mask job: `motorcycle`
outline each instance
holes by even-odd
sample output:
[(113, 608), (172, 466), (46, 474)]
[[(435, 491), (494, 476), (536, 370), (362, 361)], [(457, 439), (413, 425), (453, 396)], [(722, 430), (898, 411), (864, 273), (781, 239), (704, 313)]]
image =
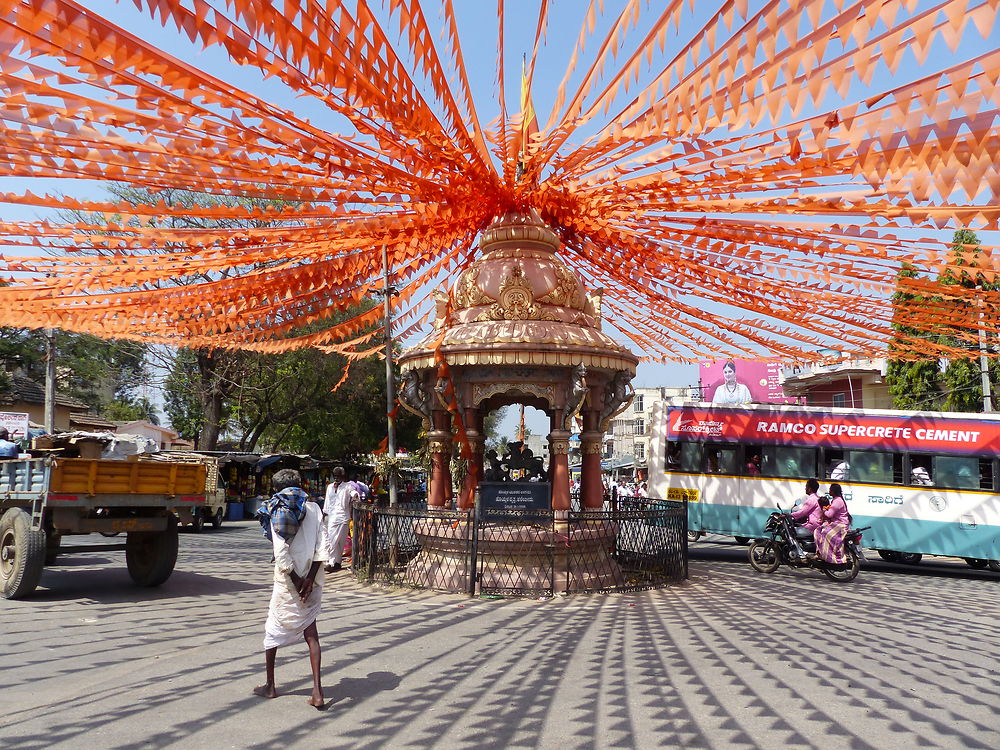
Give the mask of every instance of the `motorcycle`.
[(816, 548), (812, 532), (795, 524), (794, 519), (779, 507), (779, 511), (771, 514), (765, 524), (763, 533), (771, 538), (761, 537), (752, 542), (748, 550), (749, 562), (755, 570), (765, 573), (774, 573), (782, 563), (794, 568), (813, 568), (821, 570), (831, 580), (845, 583), (854, 580), (860, 571), (860, 560), (864, 559), (860, 544), (863, 532), (869, 528), (849, 529), (844, 540), (844, 551), (848, 561), (842, 564), (831, 564), (819, 559), (809, 559), (798, 556), (798, 548), (805, 553), (815, 553)]

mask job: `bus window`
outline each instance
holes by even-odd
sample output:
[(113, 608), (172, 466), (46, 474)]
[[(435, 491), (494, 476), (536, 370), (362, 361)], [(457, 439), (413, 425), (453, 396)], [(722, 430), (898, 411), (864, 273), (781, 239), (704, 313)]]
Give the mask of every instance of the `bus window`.
[(992, 491), (994, 488), (993, 461), (990, 459), (979, 458), (980, 489), (988, 490)]
[(737, 467), (737, 452), (735, 447), (723, 447), (705, 446), (705, 461), (704, 472), (711, 474), (722, 474), (731, 475), (738, 474)]
[(807, 479), (816, 477), (816, 451), (812, 448), (780, 446), (765, 446), (762, 450), (762, 475), (774, 477)]
[(669, 441), (667, 445), (666, 468), (668, 471), (673, 470), (679, 470), (681, 463), (681, 445), (680, 441)]
[(842, 450), (828, 450), (824, 451), (824, 458), (826, 469), (825, 475), (832, 481), (837, 482), (846, 481), (850, 481), (850, 467), (845, 454)]
[[(943, 456), (933, 456), (934, 477), (936, 486), (947, 487), (959, 489), (973, 489), (977, 490), (981, 488), (980, 459), (973, 457)], [(989, 483), (992, 488), (992, 470), (990, 469)]]
[(910, 484), (914, 486), (934, 486), (932, 457), (926, 456), (910, 455)]
[(680, 471), (692, 473), (700, 473), (702, 469), (703, 445), (699, 443), (687, 442), (680, 443)]
[[(849, 451), (847, 457), (847, 462), (850, 467), (849, 471), (850, 481), (866, 482), (884, 484), (902, 483), (902, 456), (890, 453), (863, 451)], [(899, 463), (898, 472), (895, 466)]]

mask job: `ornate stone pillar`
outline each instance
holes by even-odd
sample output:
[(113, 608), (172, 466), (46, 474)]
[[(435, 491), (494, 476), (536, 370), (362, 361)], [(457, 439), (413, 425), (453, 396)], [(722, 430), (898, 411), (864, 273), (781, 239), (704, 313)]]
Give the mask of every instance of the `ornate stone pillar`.
[(466, 433), (473, 454), (468, 463), (468, 467), (463, 486), (463, 490), (460, 497), (459, 507), (465, 509), (474, 507), (475, 499), (475, 492), (483, 477), (483, 458), (485, 438), (482, 433), (483, 425), (483, 419), (479, 409), (469, 408), (464, 411), (464, 421), (466, 428)]
[(435, 429), (427, 434), (428, 447), (431, 459), (431, 474), (428, 481), (428, 508), (445, 508), (450, 507), (452, 499), (452, 481), (450, 465), (453, 450), (451, 432), (448, 428), (449, 414), (444, 411), (433, 411), (433, 418)]
[(565, 430), (552, 430), (549, 435), (549, 441), (550, 479), (552, 487), (552, 510), (569, 510), (571, 506), (570, 491), (569, 452), (569, 440), (571, 433)]
[[(581, 475), (581, 495), (583, 507), (587, 509), (602, 509), (604, 500), (601, 467), (602, 441), (603, 434), (596, 430), (585, 430), (581, 435), (582, 464)], [(589, 421), (586, 414), (584, 418), (585, 424)], [(596, 422), (596, 413), (592, 421)]]

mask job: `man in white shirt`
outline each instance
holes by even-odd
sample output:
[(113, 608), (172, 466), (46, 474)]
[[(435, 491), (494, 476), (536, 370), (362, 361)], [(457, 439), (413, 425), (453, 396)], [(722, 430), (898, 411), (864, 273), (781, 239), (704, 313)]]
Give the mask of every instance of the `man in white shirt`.
[(333, 471), (333, 481), (328, 485), (325, 496), (324, 508), (328, 546), (328, 564), (325, 572), (334, 572), (340, 570), (351, 517), (351, 503), (361, 498), (356, 483), (345, 481), (345, 472), (343, 467), (335, 467)]
[(924, 466), (914, 465), (911, 470), (911, 484), (918, 486), (933, 486), (933, 482), (928, 471)]
[(849, 479), (850, 471), (849, 463), (845, 460), (840, 462), (831, 472), (829, 478), (833, 481), (846, 481)]
[(321, 685), (321, 652), (316, 622), (321, 602), (323, 578), (317, 575), (321, 566), (327, 559), (327, 547), (321, 509), (300, 487), (301, 481), (299, 473), (291, 468), (275, 472), (271, 483), (275, 493), (258, 512), (264, 535), (271, 540), (275, 559), (272, 595), (266, 620), (264, 638), (266, 683), (253, 689), (255, 694), (267, 698), (277, 698), (274, 674), (277, 647), (293, 644), (302, 636), (308, 645), (313, 682), (313, 691), (308, 703), (318, 709), (323, 708), (325, 702)]

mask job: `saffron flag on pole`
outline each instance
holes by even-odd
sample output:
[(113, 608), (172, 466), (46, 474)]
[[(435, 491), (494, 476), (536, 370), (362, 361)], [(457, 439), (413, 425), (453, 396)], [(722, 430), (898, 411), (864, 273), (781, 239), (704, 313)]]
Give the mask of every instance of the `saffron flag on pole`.
[(517, 172), (517, 178), (519, 182), (523, 174), (531, 138), (539, 132), (537, 116), (532, 103), (530, 93), (530, 81), (528, 76), (525, 57), (523, 55), (522, 60), (521, 89), (520, 94), (521, 122), (521, 131)]

